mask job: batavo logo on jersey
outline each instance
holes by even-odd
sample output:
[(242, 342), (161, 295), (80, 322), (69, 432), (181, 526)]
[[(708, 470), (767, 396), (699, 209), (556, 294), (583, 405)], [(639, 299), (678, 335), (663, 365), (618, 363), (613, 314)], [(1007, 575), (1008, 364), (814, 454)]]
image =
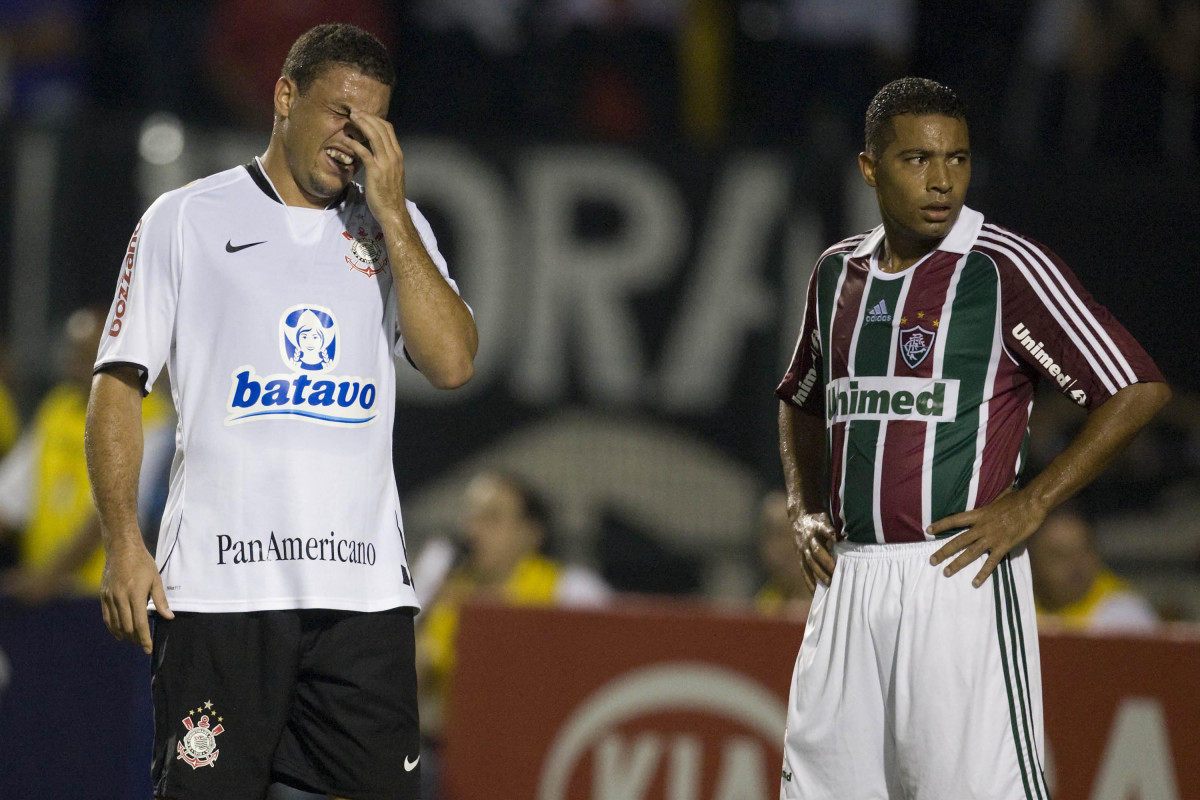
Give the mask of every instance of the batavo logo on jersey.
[(779, 791), (778, 750), (787, 715), (783, 702), (752, 679), (731, 670), (710, 664), (676, 662), (659, 664), (623, 675), (602, 687), (578, 707), (558, 731), (544, 761), (536, 800), (565, 800), (570, 797), (635, 798), (642, 800), (701, 797), (701, 787), (713, 787), (712, 798), (768, 798)]
[(332, 311), (318, 305), (302, 304), (285, 309), (279, 323), (279, 351), (284, 364), (293, 372), (284, 374), (258, 375), (252, 365), (241, 366), (233, 373), (225, 424), (231, 425), (251, 420), (296, 418), (328, 425), (359, 425), (371, 423), (377, 415), (373, 408), (377, 395), (376, 382), (363, 378), (332, 375), (341, 355), (339, 326)]
[(859, 378), (839, 378), (828, 384), (826, 392), (826, 416), (827, 426), (854, 420), (911, 420), (927, 422), (951, 422), (955, 420), (958, 402), (959, 384), (958, 380), (903, 377), (863, 377)]
[(123, 319), (126, 312), (140, 230), (143, 221), (139, 220), (131, 237), (123, 264), (118, 286), (117, 296), (114, 304), (112, 321), (108, 330), (108, 335), (114, 337), (120, 334), (123, 326)]

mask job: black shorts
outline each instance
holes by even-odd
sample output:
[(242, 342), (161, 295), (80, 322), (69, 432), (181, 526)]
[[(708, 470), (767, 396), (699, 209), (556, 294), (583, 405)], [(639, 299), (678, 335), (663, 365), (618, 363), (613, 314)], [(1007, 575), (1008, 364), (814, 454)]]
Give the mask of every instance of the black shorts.
[(152, 667), (155, 728), (152, 772), (156, 797), (174, 800), (263, 800), (270, 783), (277, 781), (312, 792), (363, 800), (414, 800), (420, 796), (419, 735), (414, 655), (413, 608), (398, 608), (383, 612), (365, 613), (314, 609), (234, 613), (176, 613), (174, 620), (156, 618)]

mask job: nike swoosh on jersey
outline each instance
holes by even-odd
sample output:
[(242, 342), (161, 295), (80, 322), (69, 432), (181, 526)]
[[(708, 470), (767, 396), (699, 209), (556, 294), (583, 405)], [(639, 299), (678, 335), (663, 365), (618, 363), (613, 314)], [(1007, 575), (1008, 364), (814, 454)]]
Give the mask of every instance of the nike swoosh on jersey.
[(231, 244), (231, 240), (228, 240), (225, 248), (228, 253), (234, 253), (244, 249), (265, 243), (265, 241), (254, 242), (235, 246)]
[(406, 772), (412, 771), (418, 764), (420, 760), (420, 754), (418, 754), (417, 758), (410, 762), (408, 757), (406, 755), (404, 762), (404, 768)]

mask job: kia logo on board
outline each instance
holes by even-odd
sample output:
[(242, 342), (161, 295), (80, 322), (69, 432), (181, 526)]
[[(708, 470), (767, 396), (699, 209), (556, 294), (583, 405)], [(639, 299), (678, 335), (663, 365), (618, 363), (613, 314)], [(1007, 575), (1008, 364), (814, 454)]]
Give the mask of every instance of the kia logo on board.
[(759, 683), (732, 670), (701, 663), (679, 662), (658, 665), (628, 673), (603, 686), (582, 703), (556, 734), (543, 765), (537, 800), (562, 800), (585, 797), (595, 800), (665, 800), (684, 797), (718, 800), (764, 800), (777, 797), (787, 705)]

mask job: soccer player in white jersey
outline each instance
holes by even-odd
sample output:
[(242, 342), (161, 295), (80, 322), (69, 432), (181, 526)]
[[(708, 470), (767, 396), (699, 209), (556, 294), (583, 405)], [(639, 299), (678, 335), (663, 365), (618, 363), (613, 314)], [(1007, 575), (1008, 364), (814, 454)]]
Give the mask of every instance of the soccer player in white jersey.
[[(814, 596), (791, 687), (781, 790), (784, 800), (966, 800), (1049, 800), (1044, 779), (1040, 669), (1026, 540), (1051, 510), (1094, 478), (1169, 398), (1170, 391), (1150, 358), (1049, 249), (988, 222), (963, 204), (972, 168), (964, 108), (951, 90), (932, 81), (906, 77), (882, 88), (867, 110), (866, 149), (858, 158), (864, 179), (876, 192), (883, 225), (826, 250), (813, 273), (796, 354), (778, 390), (781, 455), (795, 536)], [(1088, 411), (1087, 421), (1076, 439), (1042, 472), (1024, 483), (1021, 474), (1034, 387), (1046, 380)]]
[[(266, 153), (249, 164), (216, 174), (159, 197), (138, 223), (123, 261), (116, 294), (96, 363), (86, 432), (89, 469), (102, 522), (107, 557), (102, 586), (103, 619), (115, 636), (138, 642), (151, 657), (155, 725), (153, 776), (157, 798), (262, 798), (273, 780), (336, 797), (410, 800), (418, 796), (420, 758), (413, 651), (413, 616), (418, 605), (406, 562), (404, 533), (392, 465), (395, 359), (405, 356), (437, 388), (455, 388), (470, 378), (478, 340), (471, 313), (458, 294), (427, 222), (405, 195), (404, 156), (386, 116), (396, 75), (379, 40), (352, 25), (318, 25), (292, 46), (274, 91), (274, 127)], [(154, 555), (146, 549), (136, 521), (136, 487), (141, 447), (139, 405), (165, 364), (169, 371), (179, 421), (169, 497)], [(362, 186), (351, 180), (363, 168)]]

